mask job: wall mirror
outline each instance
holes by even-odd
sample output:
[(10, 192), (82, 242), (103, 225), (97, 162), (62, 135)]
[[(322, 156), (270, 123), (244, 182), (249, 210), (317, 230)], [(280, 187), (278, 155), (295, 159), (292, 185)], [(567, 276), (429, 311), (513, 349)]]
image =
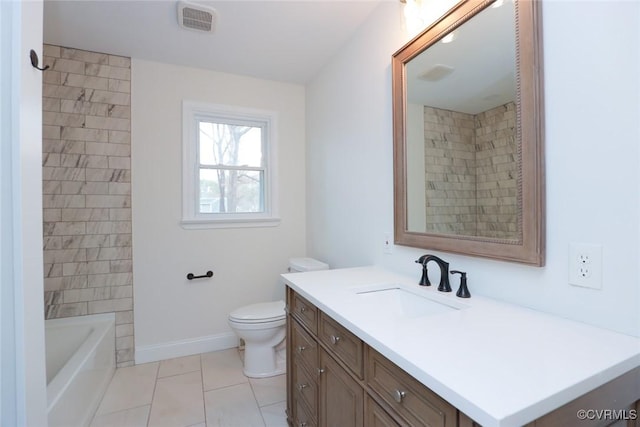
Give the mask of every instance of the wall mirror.
[(395, 244), (479, 256), (540, 266), (544, 265), (544, 167), (541, 33), (539, 0), (466, 0), (460, 2), (432, 25), (393, 55), (392, 63), (394, 145), (394, 190)]

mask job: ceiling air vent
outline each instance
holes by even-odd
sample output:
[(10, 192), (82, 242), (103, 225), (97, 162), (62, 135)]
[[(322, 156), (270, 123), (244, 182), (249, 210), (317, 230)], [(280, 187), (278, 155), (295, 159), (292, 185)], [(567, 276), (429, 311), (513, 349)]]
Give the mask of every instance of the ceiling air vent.
[(446, 65), (440, 64), (436, 64), (436, 65), (425, 71), (416, 77), (420, 79), (428, 81), (436, 81), (440, 80), (453, 72), (454, 68)]
[(215, 9), (205, 6), (188, 2), (178, 2), (178, 22), (181, 27), (192, 30), (208, 32), (213, 32), (215, 29), (215, 24), (217, 19), (217, 15)]

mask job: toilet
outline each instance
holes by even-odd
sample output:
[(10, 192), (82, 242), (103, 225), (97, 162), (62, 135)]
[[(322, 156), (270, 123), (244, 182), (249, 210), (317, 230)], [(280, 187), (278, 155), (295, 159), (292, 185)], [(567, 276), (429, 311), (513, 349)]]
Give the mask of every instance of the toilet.
[[(245, 343), (244, 358), (244, 373), (247, 377), (256, 378), (263, 378), (283, 374), (286, 368), (285, 353), (282, 344), (285, 338), (285, 329), (286, 319), (285, 304), (283, 300), (268, 302), (262, 302), (241, 307), (231, 312), (228, 318), (229, 325), (239, 338), (243, 339)], [(289, 262), (289, 272), (300, 272), (320, 270), (325, 270), (329, 268), (327, 264), (311, 258), (291, 258)]]

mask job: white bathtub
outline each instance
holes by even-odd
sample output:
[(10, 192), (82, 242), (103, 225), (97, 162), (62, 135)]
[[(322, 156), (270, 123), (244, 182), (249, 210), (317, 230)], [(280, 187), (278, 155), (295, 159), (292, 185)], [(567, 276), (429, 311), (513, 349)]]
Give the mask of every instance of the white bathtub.
[(49, 427), (85, 427), (90, 423), (94, 414), (115, 371), (115, 313), (46, 320), (45, 325), (48, 411)]

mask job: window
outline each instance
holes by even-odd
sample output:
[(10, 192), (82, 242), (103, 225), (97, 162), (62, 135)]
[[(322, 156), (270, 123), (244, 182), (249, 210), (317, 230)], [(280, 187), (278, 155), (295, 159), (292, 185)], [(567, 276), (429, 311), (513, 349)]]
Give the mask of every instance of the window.
[(183, 228), (274, 226), (278, 224), (275, 196), (275, 113), (185, 101), (183, 105)]

